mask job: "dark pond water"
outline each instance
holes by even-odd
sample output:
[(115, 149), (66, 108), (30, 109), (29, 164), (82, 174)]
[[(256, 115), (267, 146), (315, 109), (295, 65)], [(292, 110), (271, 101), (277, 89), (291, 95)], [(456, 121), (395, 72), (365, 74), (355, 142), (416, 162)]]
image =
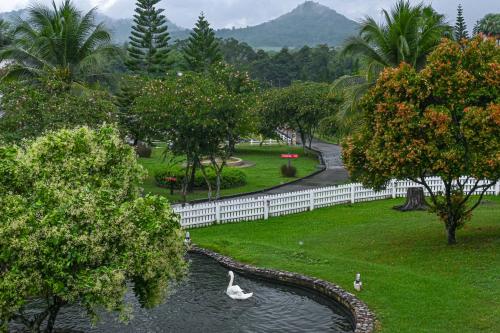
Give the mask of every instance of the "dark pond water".
[(134, 318), (127, 324), (120, 323), (114, 314), (105, 314), (100, 323), (93, 327), (82, 311), (76, 307), (63, 309), (57, 321), (57, 328), (71, 331), (107, 333), (126, 333), (131, 332), (146, 333), (169, 332), (352, 332), (352, 324), (343, 309), (320, 295), (300, 289), (248, 278), (236, 274), (234, 282), (246, 292), (253, 292), (254, 296), (247, 300), (232, 300), (224, 293), (228, 283), (227, 270), (212, 259), (201, 255), (190, 255), (190, 272), (188, 278), (181, 283), (162, 305), (152, 310), (141, 309), (132, 293), (126, 295), (127, 299), (134, 305)]

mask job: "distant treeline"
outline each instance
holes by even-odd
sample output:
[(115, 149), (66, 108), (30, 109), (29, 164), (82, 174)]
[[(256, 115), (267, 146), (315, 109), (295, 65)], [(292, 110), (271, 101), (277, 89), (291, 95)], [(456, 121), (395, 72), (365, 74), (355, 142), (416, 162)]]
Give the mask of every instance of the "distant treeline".
[[(219, 41), (220, 49), (226, 62), (239, 70), (248, 72), (252, 78), (268, 86), (279, 87), (289, 86), (294, 81), (306, 81), (330, 83), (342, 76), (356, 73), (359, 69), (359, 60), (350, 56), (343, 56), (337, 49), (324, 45), (313, 47), (304, 46), (300, 49), (292, 49), (284, 48), (279, 51), (272, 51), (256, 50), (247, 44), (231, 38)], [(170, 56), (176, 58), (177, 62), (182, 60), (179, 54), (186, 41), (177, 41)]]

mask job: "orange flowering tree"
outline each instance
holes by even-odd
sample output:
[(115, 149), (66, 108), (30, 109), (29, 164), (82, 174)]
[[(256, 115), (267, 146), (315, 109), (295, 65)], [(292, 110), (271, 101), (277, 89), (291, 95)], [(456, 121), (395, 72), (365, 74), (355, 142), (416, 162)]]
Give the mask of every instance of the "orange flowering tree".
[[(344, 161), (352, 177), (370, 187), (381, 189), (392, 179), (409, 179), (423, 186), (429, 193), (433, 210), (445, 224), (449, 244), (456, 243), (455, 231), (465, 224), (486, 193), (500, 179), (500, 49), (493, 40), (482, 41), (481, 37), (459, 43), (449, 40), (443, 40), (439, 47), (429, 56), (427, 65), (419, 72), (409, 65), (403, 63), (397, 68), (388, 68), (380, 76), (375, 87), (369, 92), (362, 103), (365, 130), (344, 140)], [(442, 192), (433, 191), (425, 179), (429, 176), (440, 176), (445, 184)], [(474, 184), (471, 188), (464, 185), (473, 178)], [(478, 190), (480, 196), (472, 196)]]

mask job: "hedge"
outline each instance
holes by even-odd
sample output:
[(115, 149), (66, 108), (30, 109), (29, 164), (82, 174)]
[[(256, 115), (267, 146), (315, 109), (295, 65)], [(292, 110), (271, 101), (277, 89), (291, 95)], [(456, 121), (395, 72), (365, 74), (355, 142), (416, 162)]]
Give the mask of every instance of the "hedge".
[[(233, 168), (225, 168), (222, 173), (221, 182), (221, 189), (225, 189), (239, 187), (245, 185), (247, 182), (246, 175), (243, 171)], [(161, 187), (170, 187), (169, 182), (165, 179), (170, 178), (176, 178), (176, 182), (174, 188), (180, 189), (182, 183), (185, 176), (185, 168), (174, 167), (163, 171), (157, 172), (155, 175), (156, 184)], [(205, 180), (200, 170), (197, 170), (195, 176), (194, 187), (197, 189), (206, 189), (208, 188)], [(210, 182), (215, 189), (216, 184), (216, 174), (213, 168), (209, 167), (206, 167), (205, 171)]]

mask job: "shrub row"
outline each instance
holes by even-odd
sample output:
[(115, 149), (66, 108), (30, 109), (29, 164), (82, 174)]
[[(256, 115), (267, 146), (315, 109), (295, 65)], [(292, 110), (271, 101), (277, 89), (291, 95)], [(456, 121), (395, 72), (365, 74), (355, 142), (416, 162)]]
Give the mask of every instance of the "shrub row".
[[(169, 178), (176, 178), (175, 187), (173, 188), (180, 189), (185, 175), (185, 168), (173, 167), (166, 170), (158, 172), (155, 175), (156, 184), (161, 187), (165, 187), (170, 188), (170, 183), (166, 180)], [(221, 182), (221, 189), (233, 188), (245, 185), (247, 183), (246, 174), (240, 170), (232, 168), (225, 168), (222, 173)], [(196, 189), (207, 189), (207, 184), (200, 170), (196, 170), (194, 185)], [(213, 168), (208, 167), (205, 169), (209, 180), (215, 190), (216, 182), (216, 174)]]

